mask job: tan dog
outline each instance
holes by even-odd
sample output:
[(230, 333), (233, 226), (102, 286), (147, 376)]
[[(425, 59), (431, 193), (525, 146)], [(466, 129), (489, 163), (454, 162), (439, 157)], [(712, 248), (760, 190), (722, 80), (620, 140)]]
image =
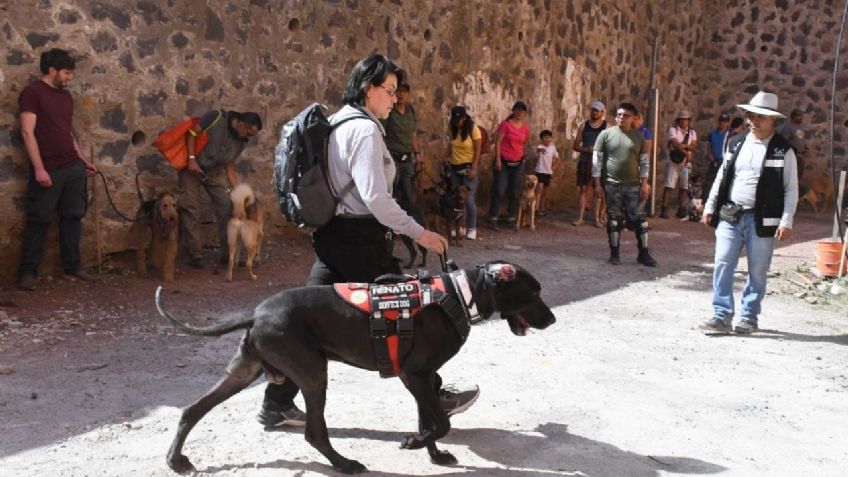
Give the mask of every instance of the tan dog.
[(819, 201), (821, 198), (823, 211), (827, 211), (833, 202), (833, 188), (830, 179), (825, 177), (821, 177), (811, 181), (807, 192), (800, 198), (798, 203), (805, 201), (811, 206), (816, 214), (819, 212)]
[(258, 259), (261, 252), (261, 245), (264, 233), (263, 229), (264, 217), (263, 210), (258, 202), (252, 189), (249, 185), (241, 183), (230, 194), (233, 208), (231, 217), (228, 223), (228, 237), (229, 259), (227, 277), (228, 282), (232, 281), (233, 270), (239, 249), (239, 242), (243, 243), (247, 253), (246, 267), (249, 275), (254, 281), (257, 277), (253, 272), (254, 259)]
[(524, 225), (523, 221), (529, 217), (529, 225), (531, 230), (535, 230), (536, 200), (536, 187), (538, 183), (538, 179), (534, 174), (529, 174), (525, 176), (522, 189), (519, 196), (518, 210), (515, 228), (517, 231)]
[(141, 204), (136, 215), (136, 224), (137, 250), (136, 254), (137, 266), (137, 272), (139, 276), (147, 277), (147, 249), (149, 245), (152, 265), (163, 274), (165, 282), (172, 282), (174, 278), (178, 246), (179, 219), (176, 198), (171, 192), (161, 192), (154, 201), (148, 201)]

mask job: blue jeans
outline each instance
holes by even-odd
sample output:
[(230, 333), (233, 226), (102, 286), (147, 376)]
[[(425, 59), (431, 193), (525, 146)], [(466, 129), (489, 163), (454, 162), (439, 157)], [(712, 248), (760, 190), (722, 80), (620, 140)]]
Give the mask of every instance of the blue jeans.
[(479, 181), (479, 176), (475, 177), (472, 180), (467, 173), (461, 175), (452, 169), (451, 172), (451, 182), (454, 187), (463, 185), (468, 187), (469, 190), (466, 198), (465, 222), (467, 229), (476, 229), (477, 218), (476, 193)]
[(713, 277), (713, 299), (714, 317), (730, 322), (734, 315), (733, 277), (743, 246), (745, 247), (748, 261), (748, 278), (742, 294), (741, 309), (741, 319), (756, 323), (761, 310), (761, 302), (765, 295), (767, 275), (774, 249), (775, 237), (759, 237), (756, 233), (755, 216), (749, 212), (742, 214), (737, 224), (732, 225), (721, 219), (716, 230), (715, 267)]
[(495, 172), (494, 183), (492, 189), (492, 195), (489, 212), (489, 219), (496, 219), (500, 209), (502, 198), (506, 195), (508, 199), (508, 204), (507, 213), (508, 217), (515, 218), (517, 212), (518, 202), (524, 170), (524, 163), (523, 159), (518, 165), (510, 166), (508, 162), (501, 159), (501, 163), (502, 167), (500, 172)]

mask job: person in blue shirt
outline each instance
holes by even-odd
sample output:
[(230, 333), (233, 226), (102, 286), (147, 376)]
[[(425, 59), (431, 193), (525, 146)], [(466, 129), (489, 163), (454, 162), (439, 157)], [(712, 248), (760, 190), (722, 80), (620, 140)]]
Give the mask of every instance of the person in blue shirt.
[(718, 118), (717, 125), (707, 136), (708, 147), (707, 150), (707, 156), (709, 161), (706, 179), (702, 189), (702, 199), (706, 200), (723, 159), (724, 152), (727, 142), (730, 123), (730, 116), (725, 113), (721, 113)]

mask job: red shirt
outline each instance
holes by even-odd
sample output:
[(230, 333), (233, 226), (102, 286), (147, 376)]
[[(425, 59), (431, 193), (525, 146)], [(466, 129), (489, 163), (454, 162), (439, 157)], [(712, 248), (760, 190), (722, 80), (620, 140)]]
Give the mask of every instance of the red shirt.
[(507, 119), (500, 124), (498, 128), (498, 135), (505, 137), (501, 143), (500, 148), (500, 156), (508, 162), (517, 162), (521, 160), (524, 155), (524, 145), (529, 137), (530, 133), (529, 126), (525, 122), (520, 129), (514, 125), (511, 120)]
[(21, 113), (28, 112), (36, 115), (35, 136), (45, 170), (50, 171), (64, 168), (74, 165), (79, 158), (74, 145), (74, 139), (72, 133), (73, 111), (73, 99), (71, 93), (64, 89), (51, 87), (42, 80), (37, 80), (25, 87), (19, 98), (19, 109)]

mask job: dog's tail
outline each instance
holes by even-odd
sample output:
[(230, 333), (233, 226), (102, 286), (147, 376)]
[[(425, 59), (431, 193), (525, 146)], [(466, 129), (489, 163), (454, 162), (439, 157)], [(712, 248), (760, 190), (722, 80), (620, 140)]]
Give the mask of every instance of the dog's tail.
[(231, 193), (231, 199), (233, 206), (233, 210), (232, 217), (240, 219), (245, 219), (247, 215), (245, 209), (255, 203), (255, 196), (251, 187), (245, 183), (241, 183), (234, 188)]
[(178, 320), (165, 309), (162, 300), (162, 296), (163, 287), (158, 286), (155, 295), (155, 300), (158, 311), (165, 318), (175, 327), (189, 334), (204, 336), (221, 336), (236, 330), (248, 328), (252, 326), (254, 321), (252, 316), (233, 320), (208, 327), (195, 327), (184, 323)]

